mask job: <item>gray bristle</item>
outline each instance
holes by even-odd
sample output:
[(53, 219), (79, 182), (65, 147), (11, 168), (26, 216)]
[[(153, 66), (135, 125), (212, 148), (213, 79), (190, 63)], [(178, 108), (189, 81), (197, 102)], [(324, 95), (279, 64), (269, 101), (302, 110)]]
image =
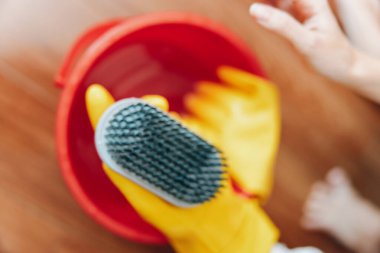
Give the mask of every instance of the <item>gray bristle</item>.
[(215, 197), (225, 180), (224, 159), (221, 152), (162, 111), (140, 100), (135, 99), (136, 102), (121, 108), (109, 118), (108, 123), (104, 131), (105, 147), (109, 155), (116, 164), (139, 180), (140, 185), (149, 189), (156, 189), (168, 195), (172, 204), (185, 203), (189, 206), (203, 203)]

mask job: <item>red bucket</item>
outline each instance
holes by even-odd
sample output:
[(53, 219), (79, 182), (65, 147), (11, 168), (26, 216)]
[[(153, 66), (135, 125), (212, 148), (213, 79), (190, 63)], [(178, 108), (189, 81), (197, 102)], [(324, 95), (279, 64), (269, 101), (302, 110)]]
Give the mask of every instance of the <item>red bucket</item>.
[(87, 31), (76, 43), (67, 56), (61, 69), (56, 78), (57, 85), (63, 88), (58, 110), (56, 126), (56, 142), (60, 166), (66, 182), (80, 205), (98, 222), (113, 232), (127, 239), (150, 244), (164, 244), (168, 241), (162, 234), (143, 220), (136, 212), (112, 183), (108, 179), (102, 169), (94, 144), (94, 134), (87, 116), (84, 98), (86, 88), (93, 83), (101, 83), (118, 99), (133, 96), (137, 97), (148, 94), (159, 94), (168, 98), (172, 110), (181, 112), (183, 95), (191, 90), (195, 82), (201, 80), (216, 80), (215, 71), (219, 65), (228, 65), (238, 67), (262, 76), (264, 75), (256, 59), (245, 44), (228, 30), (206, 18), (187, 13), (160, 13), (115, 20), (101, 24)]

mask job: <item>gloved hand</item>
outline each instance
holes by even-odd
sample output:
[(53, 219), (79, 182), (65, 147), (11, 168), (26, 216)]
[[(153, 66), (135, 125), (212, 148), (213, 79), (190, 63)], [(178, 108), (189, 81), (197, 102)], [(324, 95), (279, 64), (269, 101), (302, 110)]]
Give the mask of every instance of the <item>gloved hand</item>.
[(198, 84), (194, 93), (187, 96), (184, 102), (190, 115), (184, 119), (189, 125), (193, 127), (195, 132), (199, 130), (204, 132), (203, 136), (217, 147), (223, 151), (231, 168), (232, 177), (245, 192), (256, 195), (263, 199), (269, 195), (272, 185), (272, 169), (279, 143), (280, 124), (279, 107), (279, 101), (277, 91), (273, 84), (261, 78), (240, 70), (229, 67), (220, 67), (217, 73), (222, 83), (202, 82)]
[[(149, 222), (165, 234), (176, 251), (180, 253), (268, 253), (278, 238), (277, 230), (257, 203), (238, 196), (233, 191), (229, 183), (223, 188), (216, 198), (204, 204), (190, 208), (179, 208), (170, 204), (109, 168), (107, 165), (103, 164), (103, 168), (110, 179), (143, 218)], [(90, 120), (94, 129), (103, 113), (114, 101), (111, 95), (100, 85), (93, 85), (86, 91), (86, 104)], [(167, 102), (164, 98), (157, 96), (149, 96), (144, 98), (147, 102), (164, 110), (168, 110)]]

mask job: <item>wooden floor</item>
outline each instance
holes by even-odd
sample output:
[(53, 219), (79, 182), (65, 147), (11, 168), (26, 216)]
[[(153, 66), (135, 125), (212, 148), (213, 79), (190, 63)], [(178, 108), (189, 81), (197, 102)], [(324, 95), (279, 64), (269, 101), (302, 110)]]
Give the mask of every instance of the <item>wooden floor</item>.
[(127, 16), (161, 10), (185, 10), (202, 14), (221, 22), (241, 36), (257, 54), (269, 75), (281, 90), (283, 124), (281, 148), (276, 169), (276, 182), (273, 196), (265, 208), (282, 231), (282, 241), (290, 246), (315, 245), (330, 253), (348, 252), (327, 236), (302, 230), (299, 225), (302, 205), (312, 183), (322, 178), (330, 167), (337, 164), (345, 166), (363, 195), (380, 205), (380, 112), (377, 106), (314, 73), (285, 41), (261, 29), (253, 23), (246, 12), (251, 0), (111, 0), (17, 0), (0, 0), (0, 252), (130, 252), (171, 252), (169, 248), (149, 247), (124, 240), (108, 232), (87, 216), (75, 202), (64, 183), (57, 164), (54, 143), (54, 119), (60, 92), (53, 84), (53, 77), (71, 43), (84, 29), (97, 22), (116, 16)]

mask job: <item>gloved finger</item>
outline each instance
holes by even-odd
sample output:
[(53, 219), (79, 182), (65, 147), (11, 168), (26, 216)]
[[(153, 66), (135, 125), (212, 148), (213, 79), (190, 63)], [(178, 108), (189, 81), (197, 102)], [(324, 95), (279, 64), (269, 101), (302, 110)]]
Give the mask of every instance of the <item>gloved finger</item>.
[(95, 128), (100, 118), (106, 109), (110, 106), (115, 102), (114, 99), (110, 93), (102, 86), (98, 84), (94, 84), (90, 86), (89, 86), (86, 91), (85, 98), (86, 107), (90, 120), (92, 126), (95, 130)]
[(314, 42), (315, 36), (312, 32), (307, 29), (298, 21), (288, 13), (270, 6), (263, 4), (258, 3), (254, 3), (250, 8), (250, 13), (260, 25), (286, 38), (294, 44), (300, 51), (305, 53), (311, 46)]
[(198, 94), (208, 99), (217, 106), (226, 110), (228, 110), (231, 108), (228, 108), (228, 104), (233, 103), (233, 101), (240, 100), (241, 98), (246, 96), (246, 93), (228, 86), (227, 86), (217, 83), (205, 81), (201, 82), (197, 83), (196, 90), (197, 94)]
[(181, 122), (182, 121), (181, 117), (178, 113), (173, 111), (171, 112), (169, 112), (169, 103), (167, 99), (165, 97), (158, 95), (146, 95), (142, 97), (142, 99), (151, 105), (157, 107), (162, 110), (169, 113), (170, 116), (176, 120)]
[(244, 91), (248, 93), (256, 92), (257, 93), (272, 93), (276, 91), (274, 85), (270, 82), (260, 77), (247, 72), (232, 67), (226, 66), (222, 66), (218, 68), (217, 73), (219, 78), (231, 86)]
[(168, 112), (169, 108), (169, 104), (166, 98), (162, 96), (158, 95), (146, 95), (140, 98), (142, 99), (151, 105), (157, 107), (166, 112)]
[(216, 127), (223, 122), (228, 115), (227, 115), (225, 111), (214, 104), (206, 98), (198, 95), (192, 94), (187, 94), (184, 100), (186, 108), (189, 114), (203, 122), (204, 122), (213, 127)]

